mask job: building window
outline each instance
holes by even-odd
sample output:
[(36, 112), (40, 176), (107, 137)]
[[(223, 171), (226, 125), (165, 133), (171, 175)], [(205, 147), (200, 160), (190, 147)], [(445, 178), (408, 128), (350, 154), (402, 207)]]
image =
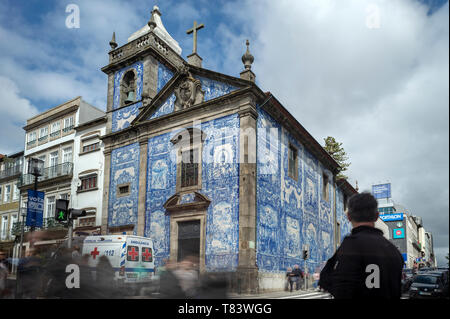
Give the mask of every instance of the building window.
[(60, 121), (58, 121), (51, 124), (51, 130), (50, 137), (54, 137), (59, 136), (60, 132)]
[(289, 145), (288, 164), (288, 176), (297, 181), (298, 179), (298, 166), (297, 161), (298, 163), (297, 155), (298, 153), (296, 148), (291, 145)]
[(322, 199), (325, 201), (329, 201), (329, 195), (328, 186), (329, 180), (328, 175), (324, 174), (323, 175), (322, 195)]
[(198, 170), (199, 164), (198, 149), (190, 149), (182, 151), (181, 158), (182, 156), (181, 170), (181, 187), (189, 187), (198, 185), (198, 178), (199, 168)]
[(72, 161), (72, 147), (67, 147), (69, 148), (64, 148), (63, 151), (63, 163), (71, 163)]
[(11, 198), (11, 185), (5, 185), (5, 189), (4, 202), (10, 202)]
[(8, 216), (4, 215), (3, 217), (2, 215), (1, 233), (1, 240), (5, 240), (7, 236), (8, 230), (7, 225), (8, 227)]
[(74, 118), (72, 115), (71, 117), (67, 117), (69, 118), (64, 119), (64, 128), (63, 130), (65, 133), (71, 130), (72, 128), (73, 130), (74, 124)]
[(78, 188), (78, 191), (83, 191), (95, 189), (97, 188), (97, 174), (88, 176), (84, 177), (81, 177), (81, 184)]
[(17, 219), (18, 219), (17, 215), (11, 215), (10, 225), (9, 229), (9, 233), (12, 238), (13, 234), (13, 228), (15, 223), (17, 223)]
[(36, 132), (31, 132), (30, 134), (29, 132), (27, 139), (28, 137), (27, 144), (27, 145), (31, 146), (31, 145), (35, 144), (36, 140)]
[(128, 196), (130, 193), (130, 183), (126, 183), (128, 184), (123, 184), (117, 185), (117, 188), (116, 192), (118, 198), (119, 197)]
[(100, 149), (100, 144), (99, 142), (95, 142), (97, 143), (93, 143), (88, 145), (83, 145), (83, 153), (88, 152), (94, 151)]
[(39, 141), (45, 140), (47, 138), (48, 134), (48, 126), (45, 127), (41, 128), (40, 127)]
[(20, 191), (18, 187), (17, 188), (17, 184), (16, 182), (13, 186), (13, 201), (17, 201), (19, 199)]
[(50, 217), (54, 214), (55, 206), (55, 196), (51, 196), (47, 197), (47, 207), (46, 211), (45, 218), (49, 218)]

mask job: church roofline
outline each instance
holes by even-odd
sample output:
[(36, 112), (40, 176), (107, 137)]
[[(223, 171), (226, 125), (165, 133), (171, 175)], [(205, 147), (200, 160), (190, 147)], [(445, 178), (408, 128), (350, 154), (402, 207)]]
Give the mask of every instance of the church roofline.
[(344, 191), (345, 195), (349, 196), (349, 197), (353, 195), (358, 193), (358, 191), (349, 183), (347, 179), (343, 178), (337, 180), (337, 184), (338, 188), (340, 188)]
[(273, 116), (284, 126), (288, 125), (291, 127), (290, 132), (294, 137), (299, 137), (299, 141), (303, 143), (303, 145), (335, 174), (337, 174), (339, 170), (340, 166), (325, 150), (314, 138), (290, 113), (277, 99), (276, 97), (269, 92), (265, 93), (267, 100), (270, 104), (280, 112), (273, 112), (269, 107), (264, 107), (264, 110), (269, 112), (269, 114)]

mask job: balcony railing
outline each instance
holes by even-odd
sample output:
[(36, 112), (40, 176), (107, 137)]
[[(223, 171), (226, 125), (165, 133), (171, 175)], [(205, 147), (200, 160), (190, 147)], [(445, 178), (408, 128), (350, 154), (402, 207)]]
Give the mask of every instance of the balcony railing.
[(70, 125), (72, 126), (66, 127), (62, 130), (64, 131), (62, 132), (66, 133), (73, 129), (74, 127), (74, 125)]
[[(38, 182), (40, 182), (63, 176), (71, 176), (73, 173), (73, 163), (68, 162), (54, 166), (48, 167), (44, 169), (42, 175), (38, 177)], [(21, 176), (19, 183), (19, 188), (25, 185), (29, 185), (33, 184), (35, 179), (34, 175), (30, 174), (25, 174)]]
[(0, 179), (10, 177), (16, 175), (20, 175), (18, 174), (22, 173), (23, 166), (21, 165), (13, 167), (12, 167), (5, 170), (1, 170), (0, 173)]
[(52, 132), (50, 135), (51, 138), (55, 137), (60, 135), (61, 131), (59, 129), (58, 131)]
[[(44, 218), (43, 221), (43, 226), (39, 228), (35, 228), (38, 229), (55, 230), (64, 229), (64, 225), (58, 222), (57, 223), (53, 216), (48, 218)], [(11, 231), (11, 235), (14, 236), (20, 236), (22, 231), (22, 222), (15, 222), (12, 227)], [(24, 233), (29, 232), (31, 227), (27, 226), (24, 226)]]

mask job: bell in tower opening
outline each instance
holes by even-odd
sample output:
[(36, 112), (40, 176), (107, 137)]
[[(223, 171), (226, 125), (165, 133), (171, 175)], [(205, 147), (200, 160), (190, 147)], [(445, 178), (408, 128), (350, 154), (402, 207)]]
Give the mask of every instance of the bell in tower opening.
[(130, 104), (135, 102), (136, 96), (136, 88), (135, 73), (131, 70), (127, 72), (126, 73), (122, 80), (121, 88), (122, 106)]

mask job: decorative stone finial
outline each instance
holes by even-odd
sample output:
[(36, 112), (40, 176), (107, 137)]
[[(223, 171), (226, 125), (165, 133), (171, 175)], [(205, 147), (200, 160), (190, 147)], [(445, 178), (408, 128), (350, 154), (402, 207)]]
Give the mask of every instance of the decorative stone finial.
[(113, 32), (112, 40), (109, 42), (109, 46), (110, 45), (112, 50), (115, 50), (113, 49), (117, 48), (118, 44), (116, 43), (115, 36), (115, 32)]
[(254, 59), (253, 55), (250, 54), (249, 47), (249, 43), (250, 45), (248, 38), (246, 41), (247, 50), (246, 52), (242, 57), (242, 61), (245, 67), (245, 69), (249, 70), (251, 69), (251, 65), (254, 61)]
[(151, 17), (149, 21), (148, 20), (148, 25), (150, 29), (150, 31), (153, 31), (155, 29), (156, 25), (156, 23), (154, 17), (155, 7), (154, 9), (151, 13)]
[(355, 190), (358, 192), (359, 191), (358, 182), (356, 179), (356, 185)]

